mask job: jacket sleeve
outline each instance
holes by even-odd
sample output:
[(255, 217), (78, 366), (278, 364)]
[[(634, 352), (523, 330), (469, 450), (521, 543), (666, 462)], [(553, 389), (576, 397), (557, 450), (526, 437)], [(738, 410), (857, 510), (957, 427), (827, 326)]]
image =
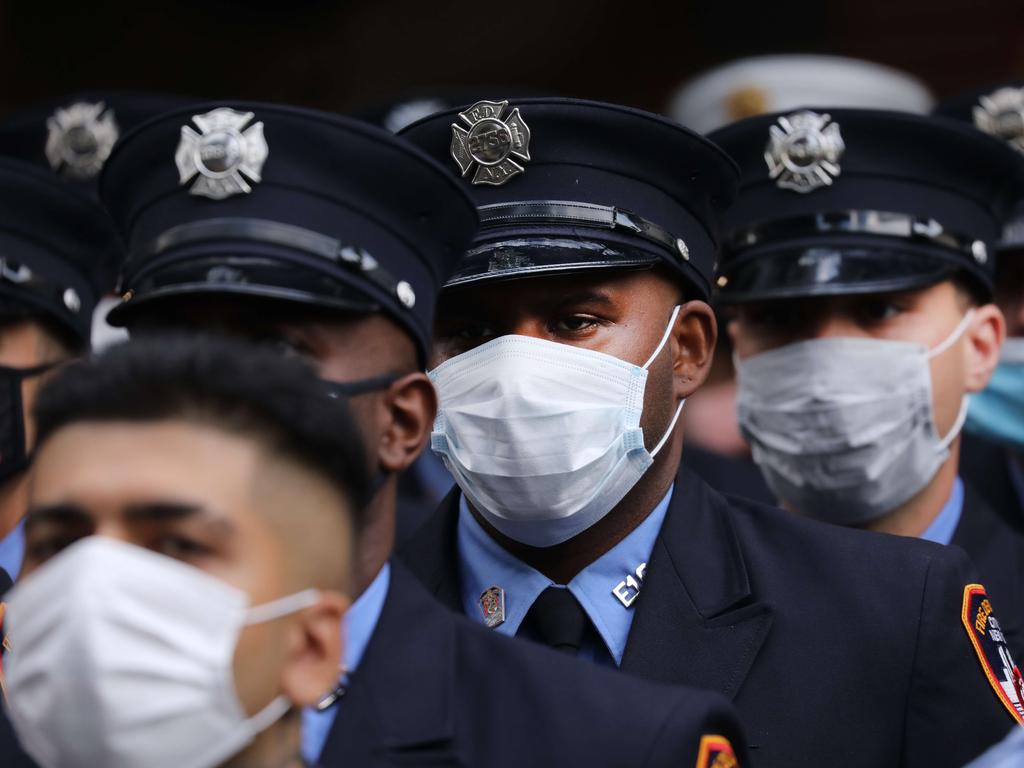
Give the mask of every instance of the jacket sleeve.
[(676, 768), (694, 766), (698, 768), (748, 768), (751, 764), (748, 754), (747, 740), (735, 709), (724, 697), (710, 691), (680, 688), (675, 690), (674, 705), (666, 707), (666, 715), (656, 736), (648, 758), (641, 764), (647, 768)]
[(1000, 682), (1013, 683), (1014, 666), (1005, 645), (999, 650), (997, 608), (987, 598), (966, 554), (956, 546), (936, 550), (927, 566), (905, 722), (903, 766), (910, 768), (962, 767), (1005, 736), (1020, 719), (1013, 712), (1012, 700)]

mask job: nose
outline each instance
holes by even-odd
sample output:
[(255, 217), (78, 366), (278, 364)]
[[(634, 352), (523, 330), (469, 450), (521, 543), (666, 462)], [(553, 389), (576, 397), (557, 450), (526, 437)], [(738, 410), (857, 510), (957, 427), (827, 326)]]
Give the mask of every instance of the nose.
[(503, 335), (516, 335), (542, 339), (548, 338), (549, 334), (543, 320), (524, 314), (513, 319), (501, 329)]

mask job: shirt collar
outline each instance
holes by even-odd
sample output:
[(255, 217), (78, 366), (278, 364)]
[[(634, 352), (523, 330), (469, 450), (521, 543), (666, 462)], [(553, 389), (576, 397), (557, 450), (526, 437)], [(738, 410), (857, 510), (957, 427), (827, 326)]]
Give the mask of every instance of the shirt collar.
[(355, 600), (343, 618), (344, 638), (344, 665), (346, 672), (351, 673), (357, 668), (378, 622), (387, 594), (390, 582), (390, 563), (385, 563), (381, 570), (364, 592)]
[(0, 539), (0, 568), (6, 571), (12, 580), (16, 580), (20, 572), (24, 553), (24, 517), (4, 538)]
[[(342, 627), (345, 639), (343, 649), (343, 665), (346, 672), (350, 673), (357, 668), (376, 627), (389, 589), (390, 577), (390, 564), (386, 563), (368, 587), (356, 600), (345, 614)], [(312, 707), (302, 709), (301, 756), (310, 764), (316, 764), (327, 740), (339, 707), (344, 705), (344, 700), (322, 711)]]
[(955, 480), (951, 495), (942, 509), (925, 531), (921, 534), (919, 538), (937, 543), (947, 545), (951, 543), (961, 517), (964, 498), (964, 487), (961, 479), (958, 475)]
[[(632, 605), (641, 588), (642, 577), (671, 500), (674, 485), (642, 523), (611, 549), (584, 569), (566, 585), (584, 609), (617, 665), (621, 662), (633, 617)], [(529, 609), (542, 591), (553, 584), (550, 579), (512, 555), (491, 538), (471, 513), (463, 495), (460, 499), (457, 533), (462, 604), (465, 614), (477, 622), (486, 623), (480, 600), (485, 591), (498, 586), (504, 593), (504, 620), (494, 630), (511, 637), (516, 634)]]

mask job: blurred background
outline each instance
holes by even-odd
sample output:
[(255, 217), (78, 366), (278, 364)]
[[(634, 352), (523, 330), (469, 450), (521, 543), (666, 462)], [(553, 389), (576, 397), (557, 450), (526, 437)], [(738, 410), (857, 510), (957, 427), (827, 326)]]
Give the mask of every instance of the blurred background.
[(174, 0), (170, 2), (43, 2), (39, 0), (0, 0), (0, 113), (73, 91), (119, 89), (160, 91), (200, 97), (275, 100), (340, 111), (355, 110), (440, 88), (452, 89), (504, 84), (525, 90), (608, 100), (661, 112), (675, 87), (703, 69), (741, 56), (781, 52), (829, 53), (865, 58), (903, 69), (925, 81), (940, 99), (962, 90), (1024, 75), (1024, 4), (1018, 0), (779, 0), (747, 4), (727, 1), (653, 3), (598, 0), (582, 3), (536, 0), (497, 3), (468, 0)]

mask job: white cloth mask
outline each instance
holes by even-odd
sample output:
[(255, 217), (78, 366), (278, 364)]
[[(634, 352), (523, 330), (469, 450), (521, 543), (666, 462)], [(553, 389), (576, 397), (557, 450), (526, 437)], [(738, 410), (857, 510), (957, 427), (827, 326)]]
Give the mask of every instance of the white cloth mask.
[(247, 717), (235, 691), (232, 662), (238, 637), (244, 625), (269, 621), (309, 607), (319, 598), (316, 590), (308, 590), (249, 609), (247, 594), (187, 564), (108, 537), (90, 536), (72, 545), (16, 585), (9, 595), (6, 623), (11, 644), (5, 663), (10, 717), (21, 743), (42, 768), (213, 768), (241, 751), (292, 707), (286, 696), (279, 696), (253, 717)]
[(665, 347), (681, 307), (676, 306), (660, 343), (643, 367), (597, 351), (518, 335), (506, 335), (450, 359), (429, 373), (442, 401), (431, 439), (432, 449), (440, 455), (470, 503), (498, 530), (512, 539), (536, 547), (552, 546), (574, 537), (600, 520), (623, 498), (647, 470), (673, 430), (685, 401), (680, 401), (668, 429), (651, 452), (647, 452), (640, 423), (648, 368)]
[(947, 435), (939, 435), (932, 408), (932, 388), (929, 361), (951, 347), (962, 336), (974, 313), (971, 309), (943, 342), (933, 349), (916, 343), (866, 338), (820, 338), (794, 343), (736, 362), (738, 382), (737, 404), (740, 427), (768, 484), (777, 497), (801, 513), (827, 522), (858, 526), (881, 517), (912, 498), (929, 483), (949, 456), (948, 447), (959, 433), (967, 413), (967, 397), (963, 399), (957, 420)]

